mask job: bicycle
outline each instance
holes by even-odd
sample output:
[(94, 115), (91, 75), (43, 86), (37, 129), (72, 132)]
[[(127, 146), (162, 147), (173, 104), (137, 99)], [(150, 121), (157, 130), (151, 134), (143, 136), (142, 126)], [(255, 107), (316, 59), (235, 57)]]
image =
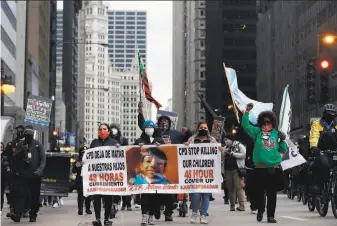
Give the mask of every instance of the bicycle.
[(330, 200), (332, 204), (332, 211), (335, 218), (337, 218), (337, 165), (337, 150), (327, 150), (325, 151), (321, 151), (321, 153), (331, 156), (333, 160), (333, 166), (330, 173), (330, 177), (328, 182), (324, 183), (324, 186), (323, 191), (321, 194), (317, 194), (315, 201), (315, 205), (318, 212), (320, 216), (325, 217), (327, 214), (329, 206)]

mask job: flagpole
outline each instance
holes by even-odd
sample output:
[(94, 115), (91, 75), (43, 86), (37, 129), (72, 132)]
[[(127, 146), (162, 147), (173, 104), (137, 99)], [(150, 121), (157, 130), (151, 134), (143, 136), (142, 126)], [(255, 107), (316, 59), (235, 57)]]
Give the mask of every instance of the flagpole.
[(230, 91), (231, 97), (233, 104), (233, 110), (234, 108), (236, 118), (238, 123), (240, 123), (239, 118), (238, 112), (236, 108), (236, 104), (235, 104), (233, 96), (231, 90), (229, 82), (227, 75), (225, 63), (223, 63), (224, 71), (225, 71), (228, 84), (229, 89)]

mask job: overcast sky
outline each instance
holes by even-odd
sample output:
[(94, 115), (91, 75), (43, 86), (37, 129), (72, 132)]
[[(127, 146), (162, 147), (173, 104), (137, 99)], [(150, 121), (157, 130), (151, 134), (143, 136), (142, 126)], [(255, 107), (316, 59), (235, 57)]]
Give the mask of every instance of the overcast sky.
[[(119, 10), (147, 10), (147, 73), (150, 81), (153, 85), (153, 89), (152, 93), (154, 98), (162, 104), (164, 109), (167, 105), (167, 100), (172, 97), (172, 1), (103, 1), (110, 9)], [(63, 6), (62, 0), (58, 4), (58, 8), (62, 8)]]

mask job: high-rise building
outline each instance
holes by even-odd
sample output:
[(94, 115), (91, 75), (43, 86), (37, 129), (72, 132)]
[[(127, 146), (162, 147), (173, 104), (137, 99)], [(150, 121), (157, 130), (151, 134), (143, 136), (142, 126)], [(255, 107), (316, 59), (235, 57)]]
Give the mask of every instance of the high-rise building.
[(78, 33), (78, 20), (77, 16), (79, 11), (82, 7), (82, 0), (68, 0), (63, 2), (63, 37), (62, 42), (56, 48), (62, 48), (62, 89), (64, 101), (66, 108), (66, 128), (67, 132), (77, 133), (78, 122), (77, 121), (77, 92), (78, 70)]
[(178, 127), (187, 126), (190, 128), (194, 128), (199, 121), (205, 120), (205, 111), (199, 100), (198, 93), (203, 97), (205, 96), (205, 36), (206, 23), (205, 18), (205, 1), (201, 0), (202, 1), (173, 1), (173, 84), (173, 111), (179, 113)]
[(135, 56), (136, 49), (138, 49), (144, 61), (144, 65), (146, 68), (147, 59), (146, 48), (147, 36), (146, 32), (147, 24), (147, 16), (146, 11), (122, 11), (108, 10), (108, 16), (109, 24), (108, 28), (109, 36), (108, 34), (109, 53), (111, 62), (111, 66), (115, 69), (123, 71), (132, 68), (132, 61)]
[(172, 103), (172, 98), (170, 98), (169, 100), (168, 98), (168, 103), (166, 108), (164, 109), (167, 111), (172, 111), (172, 107), (173, 101)]
[(256, 96), (254, 87), (256, 74), (255, 51), (256, 1), (201, 1), (177, 1), (173, 2), (173, 111), (178, 112), (179, 116), (178, 126), (186, 126), (194, 128), (196, 123), (207, 119), (210, 125), (212, 124), (212, 117), (203, 107), (197, 94), (204, 98), (213, 110), (217, 109), (219, 114), (226, 116), (227, 125), (231, 127), (234, 122), (234, 114), (228, 111), (228, 106), (233, 104), (232, 103), (227, 80), (224, 73), (223, 62), (229, 67), (233, 68), (237, 71), (239, 87), (247, 96), (254, 99)]
[[(108, 50), (105, 44), (108, 42), (108, 7), (100, 1), (87, 1), (84, 6), (86, 27), (85, 28), (86, 40), (89, 44), (85, 44), (85, 73), (84, 88), (85, 92), (84, 119), (85, 122), (84, 127), (86, 142), (88, 144), (95, 138), (97, 138), (97, 130), (100, 122), (111, 122), (120, 123), (120, 82), (121, 78), (112, 71), (109, 59)], [(101, 45), (96, 43), (103, 43)]]
[[(292, 120), (291, 131), (294, 136), (308, 133), (310, 122), (310, 118), (320, 117), (322, 114), (322, 105), (318, 104), (311, 105), (307, 100), (307, 92), (309, 88), (307, 85), (307, 68), (309, 61), (316, 57), (318, 61), (327, 48), (331, 48), (329, 57), (334, 70), (330, 71), (328, 86), (329, 93), (332, 100), (336, 103), (337, 97), (337, 80), (335, 75), (337, 74), (337, 44), (326, 47), (322, 44), (318, 52), (317, 44), (322, 36), (329, 33), (337, 35), (337, 1), (277, 1), (270, 3), (266, 6), (265, 1), (259, 1), (258, 7), (259, 19), (257, 25), (257, 37), (256, 41), (257, 51), (257, 94), (259, 101), (274, 102), (274, 111), (279, 112), (282, 101), (283, 92), (286, 85), (289, 85), (289, 92), (292, 108)], [(320, 68), (316, 67), (316, 81), (315, 89), (319, 95)], [(315, 100), (319, 100), (318, 95)]]

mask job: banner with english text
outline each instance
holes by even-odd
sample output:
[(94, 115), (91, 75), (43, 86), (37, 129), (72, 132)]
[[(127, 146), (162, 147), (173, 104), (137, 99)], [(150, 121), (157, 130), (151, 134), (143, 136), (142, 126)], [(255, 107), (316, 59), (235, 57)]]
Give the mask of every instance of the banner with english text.
[(206, 193), (220, 193), (222, 180), (221, 173), (221, 156), (219, 148), (220, 144), (206, 144), (174, 145), (169, 144), (158, 146), (125, 146), (121, 147), (107, 146), (99, 147), (86, 150), (82, 161), (83, 166), (82, 171), (84, 196), (99, 194), (104, 195), (123, 195), (145, 193), (191, 193), (195, 192)]

